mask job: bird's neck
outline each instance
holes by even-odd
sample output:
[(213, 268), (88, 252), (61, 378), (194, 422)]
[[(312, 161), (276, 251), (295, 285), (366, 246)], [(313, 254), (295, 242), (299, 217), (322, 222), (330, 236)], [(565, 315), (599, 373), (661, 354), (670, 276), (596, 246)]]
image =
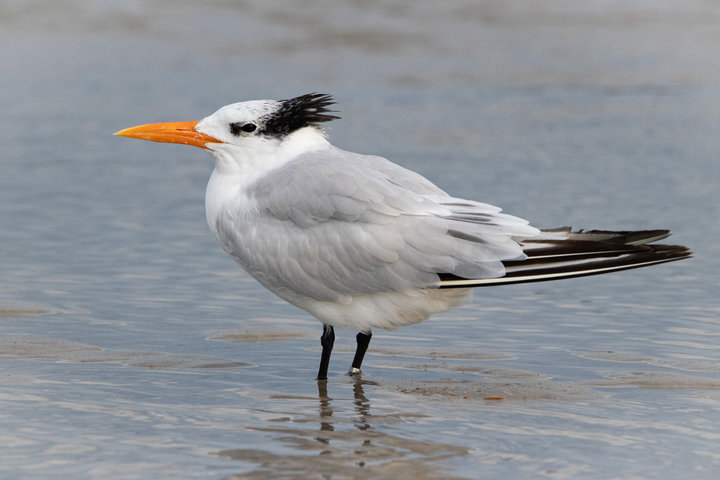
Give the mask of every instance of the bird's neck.
[(213, 146), (212, 154), (215, 159), (215, 173), (221, 175), (229, 175), (235, 177), (243, 183), (248, 183), (287, 163), (300, 155), (314, 150), (326, 148), (330, 145), (323, 132), (315, 127), (307, 127), (298, 130), (278, 140), (263, 138), (243, 146), (223, 144)]
[(215, 160), (215, 168), (208, 183), (205, 201), (207, 222), (210, 228), (218, 237), (222, 237), (218, 230), (218, 220), (224, 211), (231, 209), (237, 216), (252, 208), (245, 193), (247, 187), (273, 170), (279, 168), (300, 155), (310, 152), (331, 147), (321, 130), (311, 127), (306, 127), (290, 134), (281, 140), (271, 141), (265, 139), (247, 147), (234, 146), (226, 144), (214, 145), (211, 153)]

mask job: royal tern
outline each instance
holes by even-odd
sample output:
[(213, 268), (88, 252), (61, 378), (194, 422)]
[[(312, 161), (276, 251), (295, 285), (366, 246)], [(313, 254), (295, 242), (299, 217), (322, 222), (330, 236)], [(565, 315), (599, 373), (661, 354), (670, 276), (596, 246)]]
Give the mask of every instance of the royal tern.
[(205, 148), (216, 161), (205, 195), (207, 223), (224, 250), (257, 281), (281, 298), (315, 316), (323, 324), (321, 360), (317, 379), (325, 380), (334, 340), (334, 326), (358, 330), (356, 353), (349, 374), (359, 373), (373, 328), (392, 329), (422, 321), (431, 315), (459, 305), (474, 287), (571, 278), (647, 266), (687, 258), (692, 254), (683, 246), (647, 244), (669, 236), (669, 230), (623, 231), (572, 231), (568, 228), (540, 230), (490, 204), (452, 197), (420, 175), (380, 157), (347, 152), (330, 144), (321, 125), (338, 117), (329, 107), (335, 103), (330, 95), (313, 93), (290, 99), (248, 101), (227, 105), (200, 121), (149, 124), (118, 131), (115, 135), (161, 142), (185, 144)]

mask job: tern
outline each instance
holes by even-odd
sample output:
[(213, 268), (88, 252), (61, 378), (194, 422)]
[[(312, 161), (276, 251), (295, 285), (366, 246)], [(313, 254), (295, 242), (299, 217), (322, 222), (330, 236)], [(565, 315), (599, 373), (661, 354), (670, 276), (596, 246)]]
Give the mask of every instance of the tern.
[(115, 135), (159, 142), (183, 144), (206, 149), (216, 164), (208, 182), (205, 201), (207, 223), (224, 250), (252, 277), (282, 299), (310, 313), (323, 324), (321, 361), (316, 379), (325, 381), (335, 336), (334, 326), (356, 330), (357, 350), (348, 374), (358, 374), (374, 328), (391, 329), (416, 323), (461, 304), (473, 287), (503, 285), (586, 276), (648, 266), (687, 258), (692, 254), (685, 246), (648, 244), (669, 236), (669, 230), (615, 231), (599, 230), (573, 230), (568, 227), (540, 230), (490, 204), (453, 197), (425, 178), (382, 157), (347, 152), (330, 144), (322, 124), (339, 118), (330, 107), (336, 103), (330, 95), (313, 93), (284, 100), (255, 100), (226, 105), (200, 121), (146, 124), (118, 131)]

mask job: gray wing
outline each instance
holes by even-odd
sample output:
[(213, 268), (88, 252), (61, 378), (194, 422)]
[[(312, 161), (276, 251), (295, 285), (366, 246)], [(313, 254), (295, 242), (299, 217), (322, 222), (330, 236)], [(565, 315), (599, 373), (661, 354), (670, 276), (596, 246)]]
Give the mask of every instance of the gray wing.
[(409, 291), (437, 284), (439, 273), (448, 273), (467, 278), (486, 278), (503, 276), (504, 272), (503, 260), (524, 258), (522, 249), (513, 237), (531, 237), (539, 232), (521, 219), (500, 213), (500, 208), (476, 202), (452, 198), (425, 178), (379, 157), (354, 154), (333, 147), (303, 155), (255, 182), (246, 190), (254, 213), (250, 219), (227, 212), (218, 229), (231, 228), (235, 233), (236, 242), (225, 247), (233, 257), (268, 288), (278, 293), (300, 294), (319, 300), (342, 302), (349, 301), (349, 295), (396, 291)]

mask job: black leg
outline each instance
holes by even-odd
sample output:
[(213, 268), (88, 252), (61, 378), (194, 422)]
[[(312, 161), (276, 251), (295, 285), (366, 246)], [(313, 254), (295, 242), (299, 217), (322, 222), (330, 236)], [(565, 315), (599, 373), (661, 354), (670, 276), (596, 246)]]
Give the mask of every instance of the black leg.
[(335, 336), (333, 327), (328, 325), (323, 325), (323, 333), (321, 337), (322, 352), (321, 356), (321, 360), (318, 373), (317, 380), (326, 380), (330, 357), (333, 347)]
[(366, 352), (372, 336), (371, 332), (363, 333), (365, 332), (359, 332), (356, 337), (357, 345), (355, 356), (350, 370), (348, 373), (351, 375), (355, 374), (360, 373), (360, 369)]

